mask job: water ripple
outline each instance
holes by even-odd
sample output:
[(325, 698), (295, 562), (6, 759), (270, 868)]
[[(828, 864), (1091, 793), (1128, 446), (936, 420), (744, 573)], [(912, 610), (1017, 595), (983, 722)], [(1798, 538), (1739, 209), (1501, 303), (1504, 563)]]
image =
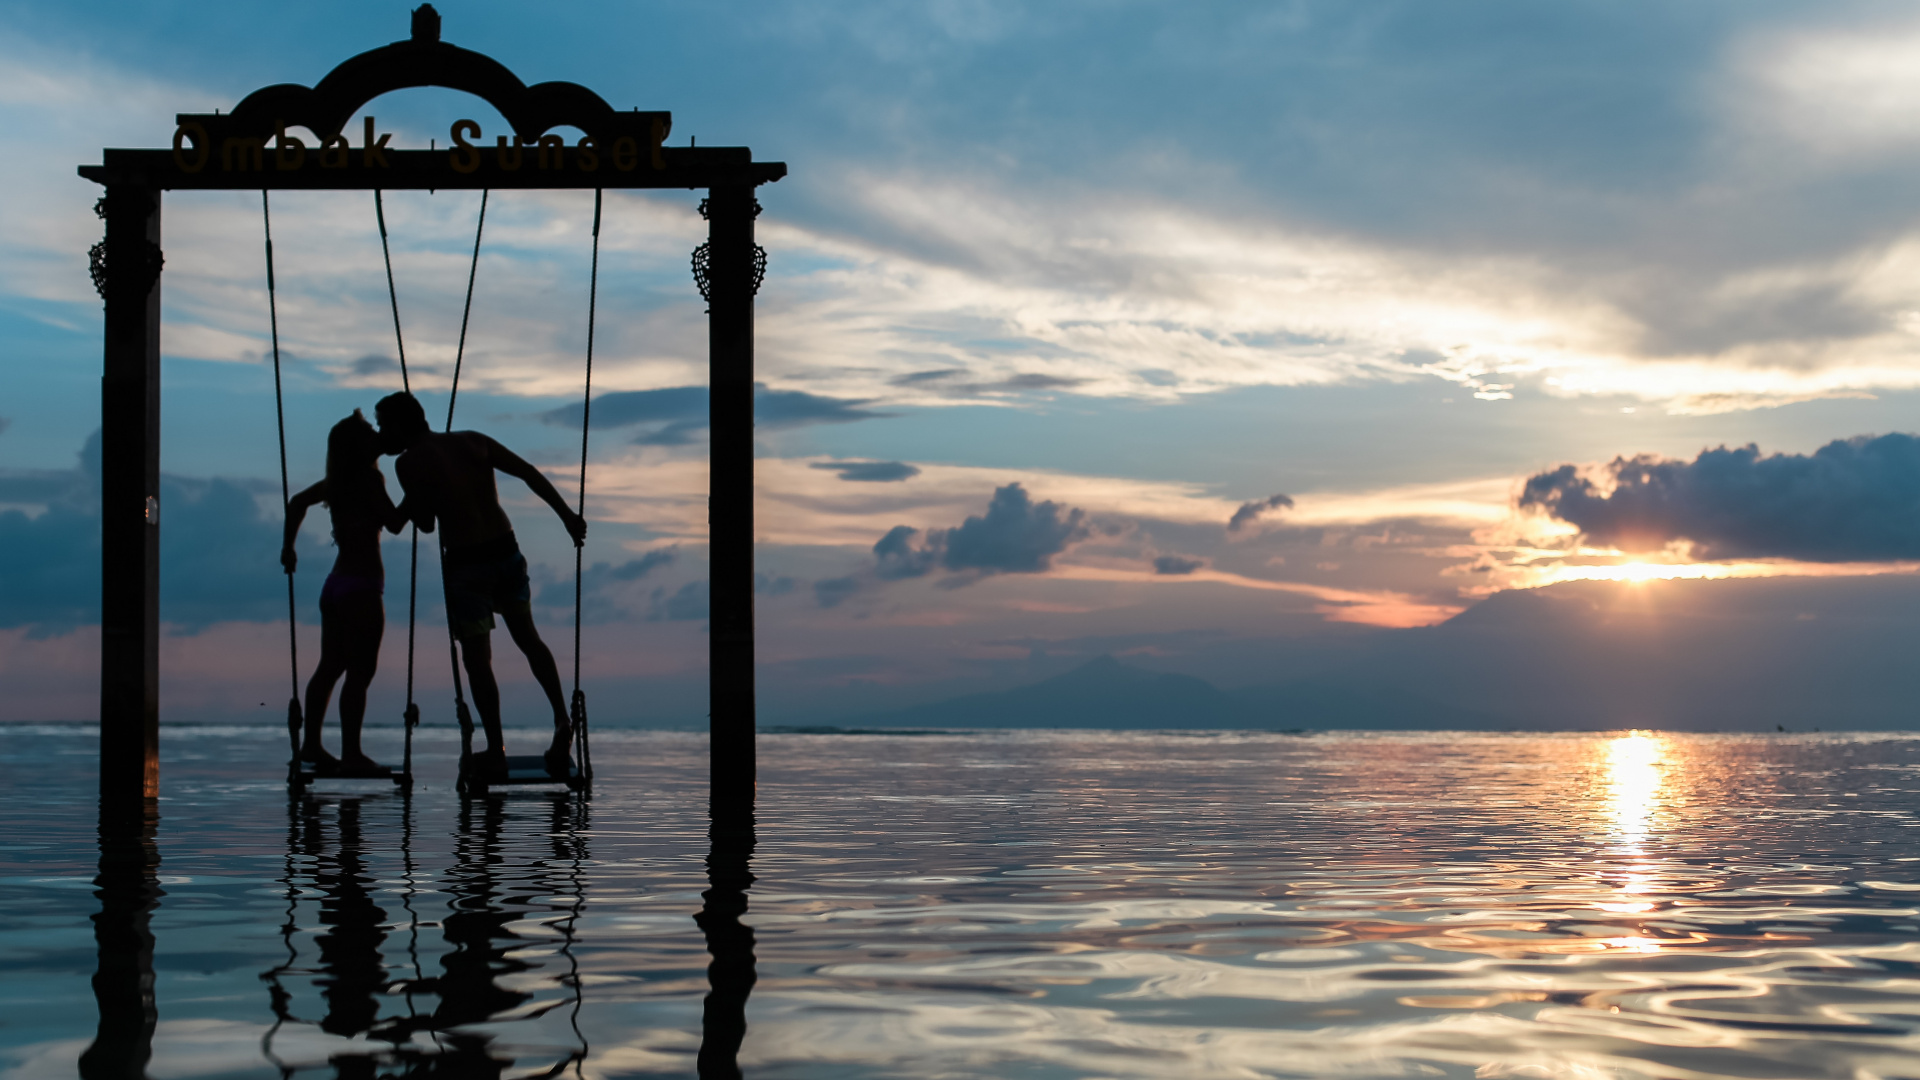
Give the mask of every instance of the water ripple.
[[(155, 1001), (152, 1075), (197, 1075), (683, 1075), (731, 1055), (751, 1077), (1063, 1077), (1888, 1078), (1920, 1073), (1920, 740), (1902, 736), (1315, 735), (992, 732), (905, 736), (765, 735), (756, 847), (709, 851), (704, 818), (705, 741), (692, 735), (608, 732), (595, 737), (601, 788), (590, 806), (527, 794), (462, 805), (447, 789), (448, 733), (422, 733), (429, 774), (410, 805), (384, 794), (322, 796), (288, 806), (273, 779), (277, 735), (252, 729), (168, 730), (167, 795), (148, 876)], [(11, 1022), (0, 1027), (0, 1065), (7, 1077), (68, 1076), (95, 1035), (93, 914), (111, 893), (92, 831), (86, 731), (0, 728), (0, 987)]]

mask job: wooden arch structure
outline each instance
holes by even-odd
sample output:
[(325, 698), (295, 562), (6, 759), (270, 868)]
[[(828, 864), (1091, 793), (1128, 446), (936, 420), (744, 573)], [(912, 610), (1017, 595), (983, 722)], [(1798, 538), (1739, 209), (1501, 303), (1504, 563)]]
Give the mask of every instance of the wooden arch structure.
[[(92, 250), (92, 274), (106, 306), (102, 403), (102, 501), (101, 789), (103, 817), (145, 815), (158, 792), (158, 717), (161, 200), (167, 190), (704, 189), (709, 238), (693, 255), (694, 275), (709, 306), (711, 475), (710, 515), (712, 803), (717, 825), (750, 823), (754, 788), (753, 463), (753, 301), (766, 263), (754, 240), (757, 187), (785, 176), (785, 163), (754, 161), (747, 147), (665, 147), (672, 115), (661, 111), (618, 111), (586, 87), (560, 81), (528, 86), (495, 59), (440, 41), (440, 16), (426, 4), (413, 13), (411, 38), (353, 56), (312, 87), (284, 83), (256, 90), (229, 113), (180, 114), (171, 149), (105, 149), (101, 164), (80, 166), (80, 175), (106, 188), (96, 210), (105, 221), (105, 239)], [(463, 90), (492, 104), (514, 129), (484, 144), (479, 124), (457, 120), (445, 150), (392, 149), (371, 115), (353, 132), (349, 122), (363, 105), (392, 90), (431, 86)], [(565, 125), (586, 133), (571, 146), (551, 129)], [(309, 147), (296, 130), (304, 127), (318, 143)]]

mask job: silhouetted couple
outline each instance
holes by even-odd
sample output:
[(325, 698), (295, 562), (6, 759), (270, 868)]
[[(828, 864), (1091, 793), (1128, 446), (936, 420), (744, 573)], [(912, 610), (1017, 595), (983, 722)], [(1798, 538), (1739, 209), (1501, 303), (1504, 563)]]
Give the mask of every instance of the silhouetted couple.
[[(528, 566), (498, 499), (494, 471), (517, 477), (554, 509), (577, 546), (584, 542), (587, 525), (538, 469), (478, 431), (433, 433), (416, 398), (397, 392), (376, 404), (377, 431), (357, 410), (329, 433), (325, 479), (291, 497), (280, 559), (290, 574), (296, 565), (294, 541), (307, 510), (317, 502), (329, 506), (338, 555), (321, 593), (322, 654), (307, 688), (301, 758), (327, 770), (355, 772), (379, 768), (362, 750), (360, 741), (367, 691), (376, 670), (385, 620), (379, 534), (382, 528), (397, 533), (411, 520), (424, 532), (439, 531), (448, 623), (458, 642), (488, 745), (472, 764), (481, 773), (499, 773), (505, 766), (499, 691), (491, 667), (490, 635), (498, 613), (553, 707), (554, 736), (545, 756), (550, 775), (568, 776), (572, 733), (557, 665), (533, 624)], [(334, 685), (345, 675), (339, 706), (343, 756), (337, 761), (321, 746), (321, 725)], [(392, 454), (405, 499), (396, 508), (388, 496), (378, 462), (381, 454)]]

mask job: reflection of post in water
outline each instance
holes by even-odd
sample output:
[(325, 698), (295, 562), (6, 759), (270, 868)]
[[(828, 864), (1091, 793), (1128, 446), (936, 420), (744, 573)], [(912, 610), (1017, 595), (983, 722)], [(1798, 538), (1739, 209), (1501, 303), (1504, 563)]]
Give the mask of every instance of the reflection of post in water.
[(745, 1006), (756, 979), (753, 931), (739, 921), (747, 909), (747, 890), (755, 880), (749, 867), (756, 842), (751, 820), (743, 822), (716, 823), (710, 831), (711, 846), (706, 865), (710, 888), (703, 893), (703, 907), (694, 919), (703, 931), (712, 960), (708, 969), (710, 989), (703, 1006), (702, 1040), (696, 1063), (701, 1078), (741, 1078), (737, 1057), (746, 1029)]
[(158, 882), (159, 855), (156, 842), (158, 815), (153, 800), (146, 800), (141, 814), (102, 814), (99, 835), (100, 857), (95, 894), (101, 906), (94, 918), (98, 958), (93, 984), (99, 1015), (96, 1039), (79, 1058), (79, 1074), (86, 1080), (116, 1080), (145, 1077), (157, 1020), (153, 960), (155, 942), (149, 920), (164, 893)]

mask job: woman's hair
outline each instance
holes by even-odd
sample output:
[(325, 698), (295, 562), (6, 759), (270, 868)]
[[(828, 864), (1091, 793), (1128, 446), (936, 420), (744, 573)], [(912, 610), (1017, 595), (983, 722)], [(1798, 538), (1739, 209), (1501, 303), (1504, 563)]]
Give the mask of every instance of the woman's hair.
[(380, 449), (378, 433), (357, 408), (352, 415), (336, 423), (329, 432), (326, 460), (327, 502), (330, 508), (339, 509), (344, 501), (349, 506), (371, 496), (372, 491), (385, 483), (378, 466)]

